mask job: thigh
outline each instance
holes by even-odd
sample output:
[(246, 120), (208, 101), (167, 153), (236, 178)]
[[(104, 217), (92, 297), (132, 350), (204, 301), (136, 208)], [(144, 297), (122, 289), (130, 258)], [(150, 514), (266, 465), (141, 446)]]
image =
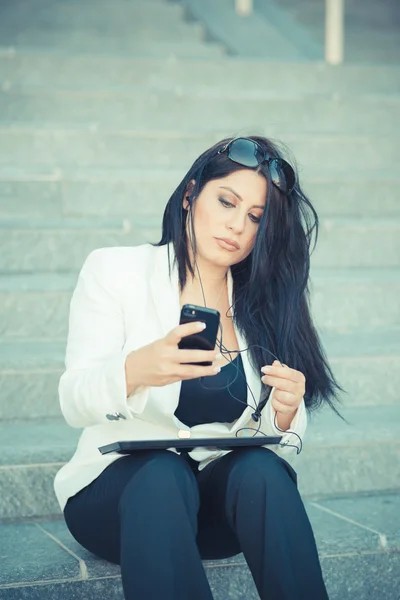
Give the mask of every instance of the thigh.
[(294, 470), (289, 463), (268, 449), (262, 448), (245, 448), (235, 450), (213, 461), (197, 474), (197, 480), (200, 497), (198, 543), (202, 559), (225, 558), (235, 556), (241, 552), (241, 548), (233, 528), (231, 524), (234, 518), (232, 514), (232, 504), (229, 497), (229, 482), (234, 478), (238, 479), (246, 473), (247, 481), (257, 481), (262, 477), (271, 480), (271, 485), (275, 485), (277, 473), (283, 478), (288, 480), (296, 491), (297, 478)]
[(168, 464), (174, 465), (178, 463), (193, 476), (192, 471), (186, 461), (178, 455), (166, 450), (149, 450), (136, 452), (118, 459), (112, 463), (92, 482), (67, 501), (64, 511), (64, 517), (68, 528), (76, 540), (85, 548), (98, 556), (116, 564), (120, 564), (120, 501), (125, 489), (139, 471), (151, 462), (162, 463), (161, 467), (166, 468)]

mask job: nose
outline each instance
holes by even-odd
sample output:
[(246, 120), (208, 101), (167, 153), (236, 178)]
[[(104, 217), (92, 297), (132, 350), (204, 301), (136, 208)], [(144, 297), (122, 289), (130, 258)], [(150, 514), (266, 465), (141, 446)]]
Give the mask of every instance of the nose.
[(239, 234), (244, 231), (246, 220), (246, 214), (242, 213), (237, 209), (231, 212), (235, 214), (231, 214), (229, 219), (227, 223), (228, 228), (233, 231)]

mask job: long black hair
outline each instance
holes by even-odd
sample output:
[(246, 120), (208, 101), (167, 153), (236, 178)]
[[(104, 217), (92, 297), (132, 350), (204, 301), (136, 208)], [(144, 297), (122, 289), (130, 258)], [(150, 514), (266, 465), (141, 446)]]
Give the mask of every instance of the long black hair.
[[(312, 236), (315, 232), (314, 250), (318, 236), (318, 216), (310, 201), (301, 190), (297, 175), (295, 187), (289, 195), (284, 195), (272, 184), (268, 167), (264, 163), (254, 169), (268, 180), (266, 204), (258, 227), (254, 246), (250, 254), (242, 261), (231, 267), (233, 283), (232, 298), (235, 324), (246, 341), (254, 369), (260, 370), (262, 366), (272, 363), (271, 356), (265, 349), (274, 353), (282, 363), (302, 372), (306, 379), (305, 405), (310, 411), (326, 403), (339, 415), (334, 400), (340, 401), (338, 391), (345, 391), (337, 382), (331, 370), (310, 314), (310, 297), (308, 285)], [(192, 209), (199, 193), (210, 180), (223, 178), (236, 171), (246, 168), (230, 160), (225, 153), (217, 153), (231, 140), (226, 138), (207, 150), (197, 158), (168, 201), (163, 216), (161, 241), (152, 246), (161, 246), (172, 242), (178, 267), (180, 289), (184, 290), (188, 271), (194, 276), (194, 269), (190, 259), (186, 229), (186, 221), (189, 212), (183, 206), (183, 200), (191, 181), (196, 181), (190, 195)], [(260, 136), (251, 136), (270, 156), (283, 158), (282, 145)], [(194, 254), (196, 250), (195, 234), (192, 226)], [(296, 171), (293, 158), (290, 163)], [(267, 396), (271, 388), (267, 387)]]

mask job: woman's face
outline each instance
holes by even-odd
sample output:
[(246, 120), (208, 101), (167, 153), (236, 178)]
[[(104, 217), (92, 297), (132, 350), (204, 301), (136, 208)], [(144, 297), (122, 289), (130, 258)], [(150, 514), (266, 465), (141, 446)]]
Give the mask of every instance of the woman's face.
[[(265, 204), (267, 189), (267, 182), (264, 176), (248, 169), (243, 169), (232, 173), (226, 177), (208, 182), (199, 195), (194, 205), (193, 221), (198, 253), (205, 261), (221, 266), (228, 267), (245, 259), (251, 252), (254, 246), (256, 234)], [(221, 237), (234, 242), (239, 247), (234, 247), (221, 241)], [(187, 208), (186, 198), (183, 205)]]

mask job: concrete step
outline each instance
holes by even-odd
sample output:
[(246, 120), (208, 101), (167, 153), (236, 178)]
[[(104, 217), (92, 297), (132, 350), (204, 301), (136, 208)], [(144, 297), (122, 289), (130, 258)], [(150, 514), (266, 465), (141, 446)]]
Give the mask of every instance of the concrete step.
[[(390, 0), (383, 0), (377, 3), (358, 0), (354, 2), (346, 2), (345, 9), (345, 60), (349, 62), (398, 64), (400, 56), (399, 31), (399, 16), (397, 3)], [(324, 41), (325, 19), (325, 5), (317, 0), (306, 1), (299, 3), (294, 0), (279, 0), (279, 3), (273, 2), (274, 9), (281, 12), (279, 22), (271, 21), (274, 25), (290, 34), (297, 41), (300, 32), (307, 36), (313, 43), (323, 47)], [(271, 3), (266, 0), (255, 0), (255, 7), (257, 12), (267, 18), (270, 14)]]
[[(88, 253), (93, 249), (104, 245), (117, 246), (136, 245), (148, 242), (150, 238), (160, 237), (160, 223), (137, 218), (133, 224), (127, 220), (115, 219), (67, 219), (47, 221), (40, 220), (36, 221), (25, 219), (0, 221), (2, 248), (0, 260), (0, 272), (30, 272), (69, 271), (79, 269)], [(31, 248), (26, 255), (26, 243)], [(13, 257), (13, 265), (6, 263)]]
[(22, 28), (20, 32), (7, 29), (4, 23), (0, 25), (0, 34), (3, 45), (19, 47), (23, 46), (34, 48), (61, 48), (79, 51), (88, 49), (101, 52), (135, 48), (138, 43), (145, 46), (147, 42), (158, 44), (162, 43), (171, 44), (179, 40), (187, 44), (207, 44), (204, 40), (205, 34), (200, 24), (173, 20), (169, 20), (165, 23), (150, 19), (146, 22), (140, 19), (131, 21), (122, 19), (120, 24), (105, 21), (104, 25), (94, 25), (82, 23), (74, 27), (63, 26), (59, 24), (37, 25), (31, 24), (28, 29)]
[[(45, 214), (47, 218), (74, 217), (97, 217), (101, 216), (130, 218), (134, 215), (162, 215), (165, 204), (185, 174), (184, 168), (165, 169), (155, 168), (133, 169), (85, 168), (19, 167), (5, 166), (0, 168), (0, 218), (27, 217), (40, 218)], [(302, 185), (320, 216), (400, 216), (400, 177), (395, 170), (382, 170), (373, 173), (367, 168), (356, 173), (344, 171), (334, 173), (324, 172), (302, 179)], [(376, 201), (376, 189), (379, 189), (379, 202)]]
[(57, 43), (58, 39), (62, 40), (66, 37), (73, 39), (81, 39), (86, 35), (94, 40), (107, 37), (116, 39), (121, 36), (143, 40), (147, 38), (156, 41), (174, 41), (178, 38), (184, 41), (202, 41), (204, 37), (204, 29), (201, 24), (182, 20), (181, 11), (170, 11), (171, 4), (148, 5), (144, 4), (139, 7), (144, 10), (138, 11), (139, 6), (135, 6), (135, 11), (116, 11), (112, 4), (112, 13), (100, 11), (97, 6), (93, 5), (94, 12), (89, 18), (82, 13), (82, 9), (88, 5), (82, 4), (81, 8), (74, 13), (72, 18), (67, 19), (48, 11), (39, 15), (28, 24), (20, 22), (16, 27), (10, 27), (4, 19), (0, 24), (0, 32), (3, 45), (29, 44), (36, 45), (38, 41), (40, 46)]
[[(52, 125), (19, 125), (11, 123), (0, 127), (0, 166), (28, 167), (89, 167), (148, 168), (150, 160), (152, 168), (189, 168), (193, 161), (210, 146), (226, 137), (247, 133), (241, 129), (234, 131), (220, 130), (213, 133), (197, 131), (187, 132), (177, 129), (169, 131), (149, 131), (144, 124), (141, 130), (125, 129), (69, 128), (61, 125), (56, 128)], [(280, 146), (289, 148), (284, 154), (291, 162), (296, 161), (301, 176), (309, 177), (316, 176), (322, 171), (334, 172), (348, 170), (354, 175), (368, 165), (373, 173), (378, 173), (380, 169), (391, 170), (397, 175), (400, 158), (400, 143), (398, 138), (381, 135), (312, 135), (290, 134), (279, 138)], [(258, 133), (268, 135), (268, 128), (258, 127)]]
[(8, 10), (3, 16), (2, 22), (11, 27), (20, 24), (21, 28), (26, 28), (32, 25), (42, 24), (51, 27), (64, 24), (73, 27), (88, 23), (106, 24), (111, 21), (118, 23), (128, 20), (136, 21), (140, 19), (149, 21), (158, 19), (161, 21), (169, 19), (183, 19), (186, 11), (177, 3), (166, 0), (152, 0), (138, 1), (114, 0), (111, 6), (107, 0), (86, 1), (80, 2), (73, 0), (64, 1), (52, 0), (36, 0), (36, 5), (34, 10), (29, 11), (29, 20), (27, 16), (30, 2), (26, 0), (18, 0), (10, 5)]
[[(344, 403), (353, 407), (368, 407), (385, 406), (400, 407), (400, 334), (395, 331), (373, 333), (361, 331), (343, 334), (332, 331), (320, 331), (319, 334), (335, 377), (345, 391)], [(61, 417), (58, 396), (58, 382), (64, 369), (65, 341), (39, 339), (35, 340), (17, 340), (0, 340), (0, 420), (26, 419), (39, 420), (48, 417)], [(384, 380), (384, 394), (382, 385)]]
[(152, 57), (181, 56), (185, 58), (217, 58), (226, 53), (222, 44), (213, 42), (208, 44), (203, 43), (204, 31), (199, 23), (184, 23), (184, 9), (180, 6), (169, 2), (129, 3), (118, 0), (111, 4), (103, 1), (99, 4), (87, 3), (78, 4), (46, 2), (37, 2), (37, 10), (33, 12), (30, 7), (17, 5), (14, 10), (9, 9), (0, 22), (0, 35), (2, 44), (15, 47), (46, 50), (51, 49), (87, 53), (129, 55)]
[(284, 30), (280, 30), (269, 18), (269, 13), (265, 19), (256, 10), (244, 18), (236, 13), (233, 9), (231, 0), (203, 0), (199, 2), (195, 0), (180, 0), (181, 5), (185, 6), (190, 15), (204, 24), (211, 38), (223, 42), (231, 54), (243, 57), (261, 58), (271, 60), (289, 61), (293, 60), (302, 61), (316, 58), (315, 54), (306, 52), (297, 43), (297, 38)]
[(211, 42), (206, 44), (202, 41), (190, 40), (153, 40), (146, 37), (109, 37), (105, 38), (101, 35), (89, 35), (85, 33), (56, 33), (52, 32), (44, 33), (39, 32), (35, 34), (26, 32), (13, 39), (9, 40), (9, 45), (28, 52), (36, 48), (41, 51), (54, 50), (60, 50), (71, 53), (83, 53), (103, 55), (114, 55), (118, 57), (131, 56), (149, 58), (187, 58), (212, 59), (219, 58), (225, 54), (225, 49), (220, 44)]
[(236, 98), (275, 95), (279, 89), (279, 95), (320, 94), (331, 94), (335, 92), (347, 95), (369, 93), (400, 93), (400, 68), (396, 66), (385, 66), (346, 65), (339, 67), (331, 67), (322, 62), (308, 63), (250, 60), (228, 57), (211, 61), (203, 60), (167, 59), (165, 53), (161, 59), (135, 59), (128, 57), (89, 56), (58, 52), (21, 51), (3, 44), (0, 48), (0, 81), (3, 85), (42, 85), (49, 87), (70, 89), (74, 87), (89, 90), (109, 88), (121, 89), (143, 87), (156, 90), (190, 90), (194, 94), (213, 90), (216, 95), (223, 90), (225, 97), (230, 91)]
[(277, 136), (294, 132), (303, 133), (358, 134), (362, 133), (393, 134), (400, 125), (400, 95), (387, 95), (350, 98), (346, 96), (308, 96), (265, 98), (248, 98), (245, 103), (241, 98), (211, 94), (195, 95), (186, 93), (139, 91), (122, 92), (104, 91), (68, 91), (33, 87), (14, 86), (0, 93), (0, 119), (4, 124), (8, 121), (33, 124), (54, 123), (56, 128), (61, 124), (84, 126), (95, 124), (101, 127), (140, 129), (145, 125), (150, 130), (179, 130), (192, 131), (194, 127), (201, 131), (234, 130), (238, 127), (257, 130), (261, 127), (271, 135)]
[[(25, 219), (0, 219), (1, 248), (0, 261), (0, 273), (20, 273), (70, 271), (79, 270), (90, 250), (105, 246), (123, 246), (157, 242), (161, 237), (161, 219), (157, 217), (144, 217), (134, 216), (134, 219), (57, 219), (49, 220), (25, 218)], [(319, 268), (398, 268), (400, 264), (400, 220), (396, 218), (329, 217), (320, 220), (319, 238), (315, 250), (311, 247), (311, 266)]]
[[(400, 464), (398, 457), (400, 446), (398, 434), (399, 405), (386, 406), (373, 406), (341, 409), (348, 423), (344, 422), (329, 409), (321, 410), (310, 422), (301, 456), (293, 463), (299, 476), (299, 490), (305, 498), (321, 495), (328, 497), (351, 493), (384, 491), (399, 488)], [(56, 514), (60, 512), (53, 490), (53, 479), (62, 464), (72, 458), (81, 431), (68, 426), (63, 419), (45, 417), (36, 421), (7, 421), (0, 423), (0, 482), (2, 493), (0, 500), (0, 518), (11, 519)]]
[[(310, 285), (312, 310), (316, 325), (322, 330), (329, 332), (348, 333), (362, 331), (372, 333), (391, 331), (398, 331), (400, 337), (400, 313), (398, 303), (400, 295), (400, 269), (367, 269), (363, 270), (351, 269), (334, 271), (321, 269), (314, 269), (311, 274), (311, 281)], [(3, 341), (30, 340), (67, 340), (69, 302), (76, 283), (76, 273), (31, 273), (21, 274), (0, 275), (0, 337)]]
[(25, 13), (10, 14), (2, 20), (0, 27), (6, 29), (6, 25), (13, 32), (28, 30), (39, 28), (43, 31), (50, 30), (56, 31), (75, 30), (86, 27), (103, 31), (116, 28), (125, 34), (134, 33), (141, 28), (153, 28), (161, 34), (174, 28), (176, 33), (180, 33), (182, 24), (191, 26), (194, 23), (184, 23), (185, 11), (183, 7), (173, 2), (163, 1), (128, 2), (121, 0), (115, 0), (112, 4), (103, 0), (95, 2), (36, 2), (38, 9), (27, 17)]
[[(359, 495), (329, 500), (305, 501), (305, 507), (313, 528), (328, 593), (331, 600), (366, 600), (372, 597), (397, 600), (397, 582), (400, 576), (400, 564), (399, 560), (400, 534), (397, 517), (400, 499), (398, 493), (366, 495)], [(2, 600), (51, 600), (64, 597), (94, 600), (105, 598), (122, 600), (123, 596), (119, 566), (101, 559), (86, 550), (72, 537), (62, 517), (48, 519), (33, 519), (15, 522), (7, 522), (0, 525), (0, 552), (3, 559), (3, 567), (0, 582), (0, 592)], [(242, 554), (230, 559), (203, 562), (215, 600), (259, 600), (258, 595), (244, 558)]]
[(56, 39), (57, 35), (74, 34), (101, 35), (105, 38), (122, 36), (127, 37), (148, 36), (160, 40), (167, 40), (172, 41), (177, 36), (189, 41), (191, 32), (193, 39), (202, 39), (204, 30), (201, 24), (185, 21), (185, 10), (180, 6), (171, 2), (156, 1), (136, 3), (117, 0), (112, 3), (102, 1), (94, 3), (83, 2), (79, 4), (75, 2), (61, 3), (36, 0), (36, 10), (32, 11), (29, 6), (16, 6), (5, 14), (3, 12), (0, 24), (1, 38), (4, 44), (13, 44), (28, 39), (37, 39), (42, 35), (46, 39)]

